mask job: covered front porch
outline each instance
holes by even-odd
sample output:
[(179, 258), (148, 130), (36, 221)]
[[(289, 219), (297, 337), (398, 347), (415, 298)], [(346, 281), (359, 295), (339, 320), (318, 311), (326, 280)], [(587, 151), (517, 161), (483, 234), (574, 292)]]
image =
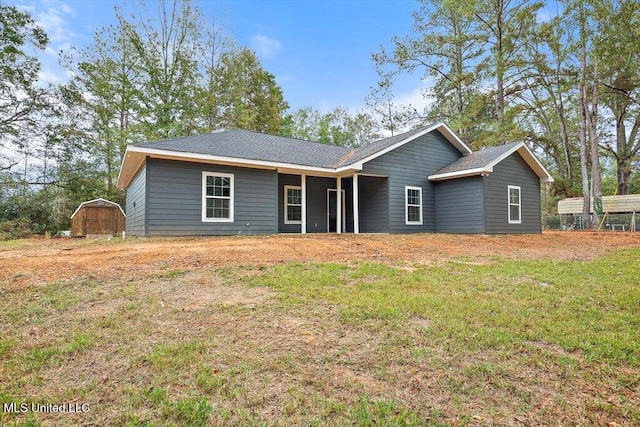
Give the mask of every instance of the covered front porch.
[(303, 175), (278, 173), (278, 233), (339, 233), (388, 232), (388, 201), (387, 178), (374, 176), (356, 174), (338, 177)]

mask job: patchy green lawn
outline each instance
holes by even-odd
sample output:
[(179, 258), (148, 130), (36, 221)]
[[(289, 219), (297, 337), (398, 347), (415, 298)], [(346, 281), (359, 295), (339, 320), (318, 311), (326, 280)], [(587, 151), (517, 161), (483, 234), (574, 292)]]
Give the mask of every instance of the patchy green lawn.
[(483, 260), (454, 257), (427, 265), (402, 262), (291, 263), (261, 266), (200, 266), (175, 268), (168, 263), (155, 270), (127, 270), (126, 274), (104, 276), (87, 274), (42, 284), (27, 280), (20, 286), (0, 285), (0, 401), (33, 404), (87, 403), (88, 413), (0, 413), (0, 424), (104, 424), (365, 425), (568, 425), (640, 425), (640, 248), (610, 250), (597, 260), (509, 259), (494, 255)]

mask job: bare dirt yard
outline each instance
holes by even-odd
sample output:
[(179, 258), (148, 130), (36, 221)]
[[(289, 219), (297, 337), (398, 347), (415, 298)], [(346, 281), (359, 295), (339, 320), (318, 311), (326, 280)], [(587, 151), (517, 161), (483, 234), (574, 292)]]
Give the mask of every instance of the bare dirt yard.
[[(504, 236), (435, 235), (297, 235), (94, 240), (40, 239), (0, 243), (0, 424), (89, 425), (258, 425), (640, 425), (640, 233), (547, 232), (540, 235)], [(63, 403), (77, 405), (60, 413), (35, 409)], [(27, 404), (27, 411), (11, 410), (10, 403)]]
[(124, 241), (111, 242), (61, 239), (20, 241), (15, 247), (0, 247), (0, 279), (18, 285), (25, 282), (63, 280), (85, 275), (115, 276), (142, 271), (146, 273), (170, 267), (188, 270), (209, 266), (264, 266), (294, 262), (330, 262), (345, 263), (363, 261), (386, 263), (407, 263), (430, 264), (458, 258), (484, 262), (496, 256), (512, 259), (541, 259), (586, 260), (597, 258), (610, 249), (640, 247), (640, 233), (546, 232), (540, 235), (504, 235), (487, 236), (427, 234), (413, 235), (319, 235), (295, 236), (281, 235), (260, 237), (248, 236), (230, 237), (129, 239)]

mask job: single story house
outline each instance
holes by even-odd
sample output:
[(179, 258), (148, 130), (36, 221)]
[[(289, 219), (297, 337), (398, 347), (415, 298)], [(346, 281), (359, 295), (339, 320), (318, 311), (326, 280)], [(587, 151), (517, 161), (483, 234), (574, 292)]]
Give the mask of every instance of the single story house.
[(333, 232), (362, 233), (402, 233), (425, 232), (464, 233), (541, 233), (540, 184), (554, 181), (549, 173), (524, 143), (513, 143), (474, 152), (444, 123), (435, 123), (426, 127), (383, 139), (355, 149), (241, 130), (227, 131), (128, 146), (117, 183), (118, 187), (126, 189), (127, 234), (144, 236), (165, 235), (213, 235)]

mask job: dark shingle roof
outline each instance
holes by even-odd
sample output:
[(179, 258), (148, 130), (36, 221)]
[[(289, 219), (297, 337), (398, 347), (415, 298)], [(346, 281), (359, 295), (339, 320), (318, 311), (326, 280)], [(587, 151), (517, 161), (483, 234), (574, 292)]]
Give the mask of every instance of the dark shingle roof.
[(471, 153), (436, 171), (433, 175), (439, 175), (449, 173), (461, 172), (466, 170), (482, 168), (486, 167), (521, 143), (519, 141), (499, 146), (488, 148), (475, 152)]
[(334, 168), (350, 165), (387, 148), (423, 130), (417, 129), (405, 133), (382, 139), (365, 146), (356, 149), (260, 133), (242, 130), (233, 130), (165, 140), (135, 144), (138, 147), (150, 148), (215, 156), (255, 160), (284, 163), (315, 167)]
[(240, 159), (257, 160), (325, 168), (335, 168), (351, 165), (362, 160), (414, 135), (424, 131), (424, 127), (379, 140), (359, 148), (340, 147), (333, 145), (243, 130), (232, 130), (151, 142), (145, 142), (133, 145), (137, 147), (157, 149)]
[(150, 148), (217, 156), (293, 164), (317, 167), (335, 167), (353, 149), (331, 145), (241, 130), (231, 130), (222, 132), (199, 135), (159, 141), (135, 144), (139, 147)]

